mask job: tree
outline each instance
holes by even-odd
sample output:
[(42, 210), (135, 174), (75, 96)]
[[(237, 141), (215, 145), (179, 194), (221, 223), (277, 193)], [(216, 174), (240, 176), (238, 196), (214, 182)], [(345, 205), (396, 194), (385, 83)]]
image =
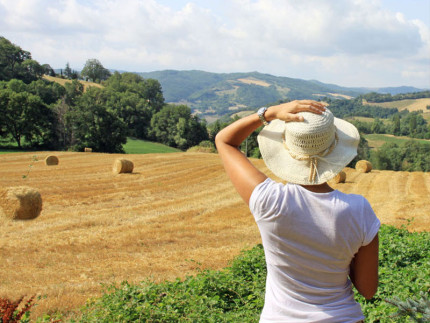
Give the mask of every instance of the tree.
[(371, 132), (376, 134), (383, 133), (384, 131), (384, 125), (380, 119), (379, 118), (375, 118), (371, 126)]
[(67, 61), (66, 66), (64, 70), (64, 73), (65, 77), (70, 79), (71, 77), (72, 79), (72, 71), (68, 62)]
[(8, 81), (15, 78), (20, 78), (20, 72), (21, 74), (20, 65), (26, 60), (32, 59), (30, 52), (22, 50), (20, 47), (13, 44), (5, 38), (0, 36), (0, 80)]
[(179, 148), (184, 150), (193, 146), (198, 145), (201, 141), (209, 139), (205, 123), (201, 122), (197, 116), (193, 116), (189, 107), (184, 105), (174, 106), (176, 105), (166, 105), (157, 113), (152, 117), (150, 135), (157, 141), (170, 146)]
[(43, 76), (44, 72), (44, 68), (36, 61), (31, 59), (28, 59), (23, 62), (22, 63), (18, 68), (19, 72), (18, 78), (22, 80), (27, 84), (39, 79)]
[(74, 81), (65, 83), (65, 92), (66, 92), (64, 97), (66, 104), (70, 105), (74, 105), (76, 100), (84, 93), (84, 87), (82, 83), (81, 83), (77, 80), (72, 80)]
[(72, 126), (73, 148), (76, 150), (83, 150), (84, 147), (91, 147), (94, 151), (114, 153), (120, 153), (124, 152), (122, 145), (126, 143), (126, 126), (120, 119), (106, 109), (101, 100), (102, 89), (91, 87), (78, 99), (75, 105), (70, 112), (70, 122)]
[(56, 74), (53, 68), (48, 64), (44, 64), (42, 65), (43, 71), (43, 73), (46, 75), (55, 77), (56, 75)]
[(134, 73), (125, 73), (121, 74), (116, 72), (104, 83), (105, 87), (104, 95), (108, 109), (117, 115), (126, 123), (128, 131), (128, 135), (144, 139), (149, 138), (149, 134), (150, 121), (152, 117), (156, 112), (160, 111), (164, 103), (164, 99), (160, 84), (157, 80), (145, 79)]
[(14, 139), (20, 149), (22, 146), (22, 141), (24, 137), (29, 145), (38, 144), (42, 145), (47, 143), (50, 139), (50, 130), (51, 112), (48, 107), (44, 104), (40, 97), (25, 91), (16, 92), (10, 89), (5, 89), (0, 92), (0, 128)]
[(38, 79), (40, 80), (34, 81), (27, 86), (27, 91), (31, 93), (39, 96), (45, 104), (49, 105), (55, 103), (59, 100), (64, 96), (66, 92), (65, 87), (61, 86), (58, 82), (50, 82), (43, 79)]
[(70, 147), (72, 143), (73, 139), (73, 133), (72, 128), (73, 128), (71, 119), (72, 119), (70, 112), (72, 108), (67, 104), (65, 99), (63, 99), (55, 105), (52, 109), (55, 117), (55, 124), (54, 128), (55, 134), (58, 139), (57, 145), (59, 149), (66, 149)]
[(103, 100), (107, 109), (122, 120), (126, 125), (127, 131), (127, 135), (143, 139), (147, 139), (152, 115), (148, 102), (135, 93), (129, 92), (116, 92), (106, 88), (103, 92)]
[(108, 79), (111, 74), (110, 71), (103, 67), (103, 65), (96, 59), (88, 59), (82, 71), (81, 72), (81, 76), (93, 82), (99, 83), (104, 80)]
[(393, 122), (392, 129), (392, 134), (399, 137), (401, 129), (400, 124), (400, 116), (397, 114), (393, 116), (392, 124)]

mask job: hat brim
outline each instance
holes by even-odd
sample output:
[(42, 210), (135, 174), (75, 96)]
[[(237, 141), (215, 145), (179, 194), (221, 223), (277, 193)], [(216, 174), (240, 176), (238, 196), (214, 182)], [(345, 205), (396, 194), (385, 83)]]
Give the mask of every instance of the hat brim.
[(337, 129), (338, 142), (330, 154), (323, 157), (318, 158), (317, 173), (314, 181), (309, 180), (310, 164), (309, 160), (298, 160), (293, 158), (283, 144), (283, 135), (285, 128), (285, 122), (278, 119), (273, 121), (268, 125), (263, 128), (257, 138), (261, 154), (268, 168), (278, 177), (292, 183), (306, 185), (317, 185), (328, 181), (336, 176), (357, 154), (357, 149), (360, 137), (358, 131), (355, 126), (348, 122), (338, 118), (334, 118), (334, 124)]

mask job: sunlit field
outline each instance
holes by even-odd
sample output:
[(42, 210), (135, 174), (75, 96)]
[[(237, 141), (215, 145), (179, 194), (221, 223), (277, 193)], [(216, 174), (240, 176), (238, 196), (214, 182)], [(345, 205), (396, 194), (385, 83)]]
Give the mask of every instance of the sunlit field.
[[(34, 314), (72, 311), (85, 303), (86, 299), (101, 295), (101, 284), (119, 283), (126, 280), (132, 283), (148, 279), (157, 282), (197, 273), (201, 268), (222, 269), (243, 249), (252, 247), (260, 241), (259, 233), (247, 207), (227, 179), (217, 154), (193, 153), (149, 154), (131, 155), (65, 152), (29, 152), (0, 155), (0, 188), (25, 185), (38, 189), (43, 198), (43, 211), (37, 219), (28, 221), (15, 221), (3, 220), (0, 224), (0, 296), (9, 298), (37, 294), (45, 297), (37, 301), (38, 306), (31, 310)], [(374, 171), (365, 174), (346, 168), (346, 183), (332, 185), (345, 193), (360, 193), (367, 197), (383, 223), (399, 226), (411, 222), (410, 231), (429, 230), (430, 197), (430, 174), (419, 172)], [(134, 173), (114, 175), (112, 171), (113, 162), (118, 156), (134, 162)], [(50, 154), (56, 155), (60, 161), (58, 166), (46, 166), (43, 159)], [(262, 160), (253, 160), (256, 166), (269, 174)]]

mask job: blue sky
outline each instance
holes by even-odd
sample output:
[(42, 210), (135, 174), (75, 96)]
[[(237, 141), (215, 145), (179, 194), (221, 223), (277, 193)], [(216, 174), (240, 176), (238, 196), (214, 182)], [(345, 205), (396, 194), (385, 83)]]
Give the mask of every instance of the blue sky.
[(57, 68), (64, 68), (67, 61), (73, 69), (81, 70), (89, 58), (96, 58), (107, 68), (137, 72), (144, 72), (167, 69), (187, 70), (194, 69), (223, 73), (257, 71), (274, 75), (316, 80), (346, 86), (382, 87), (407, 85), (430, 89), (430, 0), (220, 0), (214, 1), (188, 0), (0, 0), (0, 34), (25, 50), (30, 51), (34, 59)]

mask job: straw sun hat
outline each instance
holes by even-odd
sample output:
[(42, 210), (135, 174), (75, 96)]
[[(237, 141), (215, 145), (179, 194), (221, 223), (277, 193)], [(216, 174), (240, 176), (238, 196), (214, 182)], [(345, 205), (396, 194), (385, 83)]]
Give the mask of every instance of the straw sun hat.
[(324, 113), (320, 115), (308, 112), (299, 112), (304, 117), (304, 122), (285, 122), (279, 119), (274, 120), (261, 131), (258, 137), (259, 148), (267, 167), (277, 176), (291, 183), (306, 185), (314, 185), (321, 184), (335, 177), (356, 155), (360, 136), (355, 126), (348, 122), (334, 117), (327, 108)]

